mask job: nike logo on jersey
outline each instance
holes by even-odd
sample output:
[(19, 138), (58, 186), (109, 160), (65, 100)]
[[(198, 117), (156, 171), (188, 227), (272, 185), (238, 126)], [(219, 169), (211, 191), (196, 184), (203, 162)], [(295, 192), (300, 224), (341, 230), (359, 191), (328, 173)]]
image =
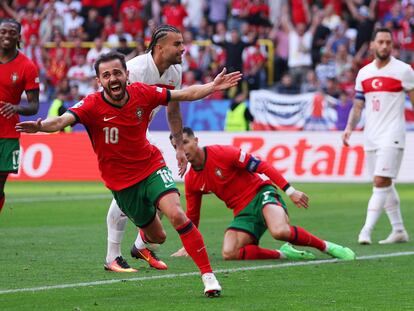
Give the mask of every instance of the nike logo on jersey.
[(205, 187), (205, 182), (202, 186), (201, 188), (200, 186), (200, 191), (204, 191)]
[(106, 122), (111, 120), (117, 117), (118, 116), (115, 116), (111, 117), (107, 117), (109, 118), (105, 117), (104, 116), (103, 121)]

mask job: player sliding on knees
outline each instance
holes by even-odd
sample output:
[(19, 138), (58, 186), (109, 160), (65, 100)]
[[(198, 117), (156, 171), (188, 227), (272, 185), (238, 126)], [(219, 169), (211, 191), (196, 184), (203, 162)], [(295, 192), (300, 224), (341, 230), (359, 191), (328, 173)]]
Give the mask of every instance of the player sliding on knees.
[[(290, 225), (285, 203), (277, 192), (275, 185), (284, 191), (298, 208), (308, 208), (308, 196), (304, 193), (293, 188), (278, 171), (269, 164), (233, 146), (213, 145), (202, 148), (198, 147), (198, 140), (191, 128), (185, 127), (183, 131), (183, 141), (185, 154), (191, 165), (189, 172), (185, 175), (185, 189), (187, 208), (186, 214), (195, 225), (199, 224), (202, 196), (209, 193), (213, 193), (224, 202), (229, 209), (233, 210), (234, 218), (228, 227), (224, 237), (222, 253), (225, 260), (288, 259), (294, 260), (301, 259), (314, 259), (315, 255), (310, 252), (296, 250), (290, 243), (295, 245), (313, 247), (335, 258), (346, 260), (355, 260), (355, 253), (350, 249), (316, 237), (301, 227)], [(279, 250), (261, 248), (258, 244), (260, 239), (267, 229), (275, 240), (289, 241)], [(187, 252), (182, 248), (171, 256), (186, 256)], [(258, 174), (265, 174), (270, 180), (264, 181)], [(174, 147), (174, 139), (170, 138)]]
[(124, 55), (112, 52), (100, 56), (94, 65), (98, 82), (104, 91), (91, 94), (72, 107), (61, 116), (18, 123), (16, 127), (16, 131), (29, 133), (44, 132), (55, 132), (78, 122), (83, 124), (88, 130), (94, 150), (98, 159), (100, 172), (105, 184), (111, 191), (121, 210), (141, 229), (146, 240), (160, 244), (166, 240), (166, 233), (156, 211), (161, 210), (169, 220), (178, 233), (184, 247), (200, 271), (204, 285), (204, 295), (212, 297), (221, 295), (221, 287), (212, 270), (202, 236), (196, 227), (181, 209), (178, 191), (173, 179), (171, 171), (167, 167), (159, 149), (149, 143), (146, 137), (151, 111), (159, 105), (168, 105), (168, 101), (191, 101), (203, 98), (218, 90), (223, 90), (236, 85), (241, 78), (241, 74), (237, 72), (226, 74), (224, 69), (212, 82), (202, 85), (196, 85), (180, 90), (169, 90), (164, 88), (138, 83), (127, 85), (128, 75)]

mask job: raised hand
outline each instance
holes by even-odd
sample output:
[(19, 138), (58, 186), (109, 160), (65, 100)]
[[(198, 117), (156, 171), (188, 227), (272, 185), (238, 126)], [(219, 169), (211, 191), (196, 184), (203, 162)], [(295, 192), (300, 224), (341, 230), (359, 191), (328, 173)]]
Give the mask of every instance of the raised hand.
[(233, 73), (226, 74), (227, 70), (226, 68), (223, 68), (222, 72), (215, 77), (214, 82), (214, 89), (215, 91), (224, 90), (237, 85), (238, 81), (240, 81), (242, 77), (242, 73), (238, 71), (232, 72)]

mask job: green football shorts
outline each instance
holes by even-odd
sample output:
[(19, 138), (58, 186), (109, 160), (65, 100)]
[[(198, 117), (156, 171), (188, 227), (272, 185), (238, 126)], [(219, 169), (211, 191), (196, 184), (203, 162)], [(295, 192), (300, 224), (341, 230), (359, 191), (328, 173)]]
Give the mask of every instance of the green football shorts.
[(18, 173), (17, 172), (19, 168), (20, 147), (18, 139), (6, 138), (0, 138), (0, 172)]
[(260, 189), (257, 194), (252, 200), (233, 220), (230, 224), (227, 229), (233, 229), (249, 233), (256, 238), (257, 242), (258, 242), (267, 229), (266, 223), (263, 215), (262, 210), (265, 205), (270, 203), (278, 205), (283, 207), (286, 212), (286, 207), (285, 203), (281, 197), (277, 192), (276, 188), (270, 185), (266, 185)]
[(134, 185), (119, 191), (112, 191), (114, 197), (118, 205), (125, 215), (127, 215), (136, 226), (140, 227), (144, 227), (150, 224), (155, 217), (158, 204), (163, 195), (169, 192), (179, 192), (176, 186), (171, 172), (168, 167), (164, 167), (154, 172), (145, 179)]

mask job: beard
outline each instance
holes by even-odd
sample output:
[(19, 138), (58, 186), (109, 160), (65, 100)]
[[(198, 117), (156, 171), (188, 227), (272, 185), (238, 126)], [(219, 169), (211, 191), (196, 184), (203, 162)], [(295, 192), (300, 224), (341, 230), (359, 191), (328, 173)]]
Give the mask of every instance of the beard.
[[(126, 91), (126, 83), (124, 84), (120, 82), (119, 81), (121, 90), (118, 94), (114, 94), (110, 87), (111, 86), (109, 83), (107, 87), (103, 87), (105, 92), (111, 99), (115, 101), (119, 101), (123, 99), (125, 97)], [(113, 82), (112, 84), (114, 84)]]
[(377, 58), (382, 61), (384, 61), (388, 59), (389, 59), (389, 58), (391, 54), (391, 52), (385, 52), (382, 54), (381, 54), (377, 51), (375, 52), (376, 58)]

